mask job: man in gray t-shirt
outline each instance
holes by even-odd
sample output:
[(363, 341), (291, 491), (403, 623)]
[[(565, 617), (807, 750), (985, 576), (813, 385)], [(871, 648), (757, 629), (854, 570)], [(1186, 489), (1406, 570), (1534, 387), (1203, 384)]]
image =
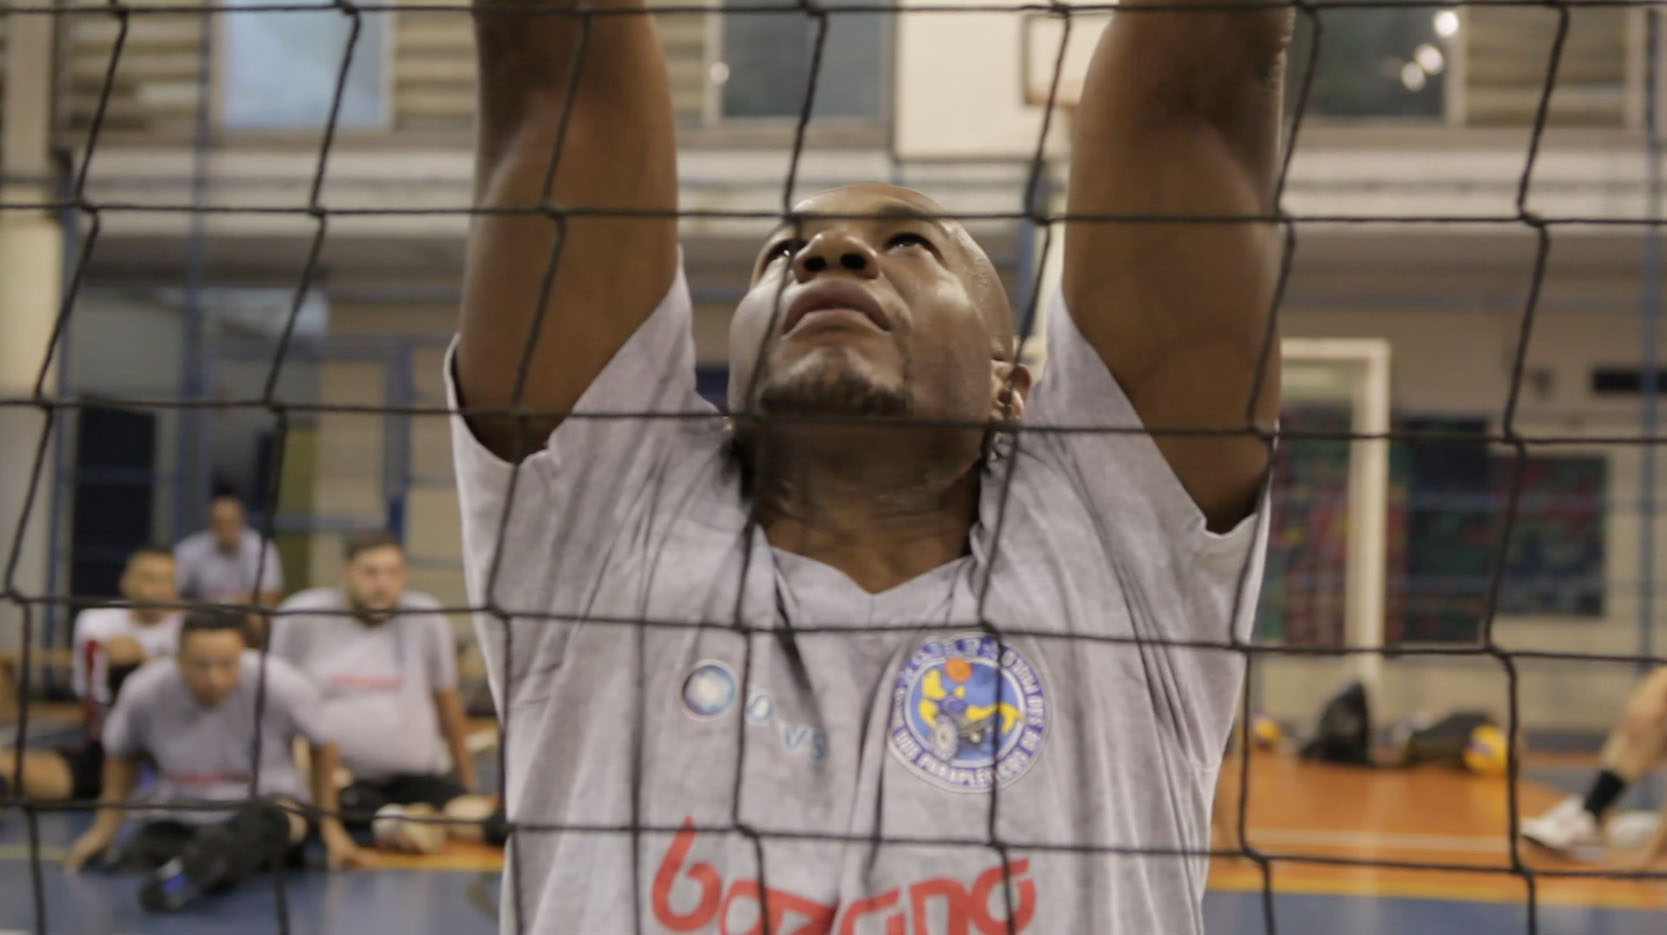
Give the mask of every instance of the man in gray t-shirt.
[[(130, 863), (151, 872), (139, 896), (148, 909), (178, 909), (199, 894), (229, 887), (299, 845), (309, 829), (299, 810), (310, 798), (294, 759), (292, 742), (299, 737), (311, 745), (313, 797), (321, 810), (331, 814), (338, 808), (331, 776), (339, 763), (312, 685), (280, 659), (265, 659), (264, 701), (257, 705), (263, 659), (248, 648), (239, 615), (199, 610), (181, 624), (177, 658), (152, 660), (127, 679), (103, 726), (104, 774), (100, 811), (92, 827), (74, 843), (63, 861), (71, 873), (113, 846), (124, 821), (126, 804), (136, 787), (142, 757), (153, 761), (160, 778), (150, 798), (158, 806), (123, 848)], [(359, 854), (337, 818), (327, 813), (318, 824), (332, 867), (357, 863)], [(258, 732), (259, 760), (254, 760)]]
[(275, 545), (247, 526), (244, 507), (240, 499), (230, 494), (218, 494), (211, 500), (209, 528), (187, 536), (175, 546), (179, 592), (188, 599), (222, 604), (252, 604), (268, 607), (277, 604), (283, 588), (283, 580)]
[[(351, 534), (345, 541), (342, 586), (313, 588), (295, 594), (278, 607), (269, 651), (311, 679), (320, 691), (322, 716), (332, 727), (343, 764), (353, 779), (340, 793), (344, 818), (350, 826), (375, 824), (379, 842), (403, 849), (430, 851), (444, 843), (449, 827), (457, 837), (479, 839), (480, 824), (441, 825), (402, 821), (405, 816), (491, 814), (495, 805), (479, 795), (475, 763), (467, 745), (467, 723), (457, 689), (456, 657), (452, 627), (434, 597), (405, 589), (406, 567), (403, 547), (390, 533), (376, 532)], [(448, 758), (456, 776), (443, 768)]]
[[(1046, 321), (1046, 376), (1035, 383), (1019, 360), (1014, 317), (995, 267), (962, 226), (920, 193), (888, 185), (852, 185), (801, 200), (760, 253), (730, 327), (729, 424), (696, 394), (689, 291), (680, 269), (673, 114), (658, 40), (647, 16), (533, 17), (483, 1), (475, 10), (481, 65), (479, 200), (490, 208), (472, 227), (458, 341), (447, 363), (453, 402), (469, 414), (453, 423), (467, 581), (505, 734), (510, 848), (503, 930), (578, 932), (1187, 935), (1201, 931), (1211, 799), (1244, 670), (1232, 644), (1249, 636), (1267, 513), (1261, 498), (1279, 385), (1272, 306), (1279, 244), (1272, 216), (1288, 10), (1256, 7), (1118, 12), (1101, 38), (1076, 111), (1062, 280)], [(602, 12), (640, 12), (642, 0), (598, 0)], [(585, 206), (554, 225), (536, 206)], [(1164, 222), (1172, 214), (1243, 220)]]

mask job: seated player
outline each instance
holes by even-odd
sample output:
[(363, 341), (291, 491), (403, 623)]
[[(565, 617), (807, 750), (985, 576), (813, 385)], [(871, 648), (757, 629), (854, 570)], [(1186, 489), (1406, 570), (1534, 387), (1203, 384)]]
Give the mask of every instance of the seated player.
[[(269, 651), (313, 679), (321, 691), (324, 715), (338, 741), (341, 759), (353, 781), (339, 792), (344, 819), (350, 826), (375, 828), (377, 843), (397, 849), (428, 852), (439, 848), (449, 835), (470, 840), (502, 840), (495, 823), (479, 824), (494, 812), (491, 799), (479, 795), (473, 759), (466, 745), (466, 721), (458, 693), (453, 630), (432, 596), (405, 590), (405, 556), (397, 538), (381, 532), (351, 536), (345, 541), (343, 582), (340, 588), (313, 588), (292, 596), (280, 607)], [(455, 824), (403, 821), (404, 817), (433, 818), (442, 814), (461, 820)], [(455, 777), (442, 772), (442, 735), (455, 770)]]
[[(280, 660), (266, 659), (264, 702), (257, 721), (256, 696), (262, 659), (248, 648), (240, 615), (200, 610), (182, 622), (176, 660), (153, 660), (129, 678), (104, 724), (105, 758), (101, 807), (93, 826), (72, 845), (63, 862), (71, 873), (115, 844), (137, 781), (141, 756), (153, 760), (161, 777), (154, 799), (166, 817), (144, 823), (125, 843), (119, 864), (150, 871), (138, 894), (143, 907), (160, 911), (179, 910), (201, 894), (223, 891), (257, 871), (292, 857), (309, 833), (309, 822), (298, 812), (309, 797), (292, 755), (291, 738), (302, 736), (312, 745), (312, 796), (325, 814), (318, 824), (331, 868), (358, 864), (360, 856), (333, 811), (338, 807), (331, 777), (338, 757), (324, 730), (317, 695), (309, 682)], [(257, 776), (250, 774), (256, 727), (260, 730)]]
[[(230, 605), (251, 605), (269, 609), (278, 603), (283, 589), (283, 576), (275, 544), (247, 525), (244, 505), (237, 495), (223, 490), (215, 493), (210, 505), (209, 528), (186, 537), (175, 545), (179, 592), (189, 600)], [(248, 622), (255, 646), (263, 643), (268, 622), (262, 613), (251, 612)]]
[[(1611, 810), (1628, 786), (1640, 780), (1667, 755), (1667, 665), (1648, 674), (1630, 696), (1620, 725), (1611, 733), (1600, 755), (1600, 769), (1584, 797), (1569, 797), (1543, 815), (1523, 820), (1520, 831), (1526, 839), (1549, 849), (1562, 852), (1603, 848), (1608, 844), (1624, 851), (1630, 843), (1618, 840), (1609, 822)], [(1652, 832), (1645, 834), (1641, 847), (1615, 857), (1616, 863), (1647, 865), (1667, 851), (1667, 820), (1656, 823)], [(1662, 811), (1667, 819), (1667, 804)]]
[[(37, 800), (98, 799), (104, 758), (99, 740), (101, 722), (123, 680), (147, 660), (174, 653), (183, 614), (167, 606), (178, 602), (173, 554), (166, 548), (146, 545), (129, 554), (119, 585), (120, 594), (127, 606), (92, 607), (79, 613), (73, 627), (72, 688), (85, 706), (85, 739), (79, 744), (53, 749), (23, 751), (22, 793)], [(4, 789), (15, 774), (16, 752), (0, 750), (0, 789)]]

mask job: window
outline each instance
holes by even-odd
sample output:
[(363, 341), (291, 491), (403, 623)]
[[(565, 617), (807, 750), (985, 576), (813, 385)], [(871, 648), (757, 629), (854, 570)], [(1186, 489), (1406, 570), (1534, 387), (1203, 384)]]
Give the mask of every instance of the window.
[[(1479, 638), (1517, 460), (1514, 453), (1479, 442), (1397, 443), (1391, 448), (1391, 536), (1400, 546), (1391, 551), (1386, 643), (1471, 642)], [(1530, 453), (1524, 462), (1517, 514), (1506, 559), (1497, 612), (1503, 616), (1535, 615), (1598, 618), (1604, 615), (1606, 536), (1609, 489), (1608, 461), (1601, 456)], [(1403, 419), (1402, 429), (1482, 436), (1487, 420)]]
[[(1308, 116), (1365, 117), (1439, 117), (1444, 113), (1445, 87), (1452, 41), (1458, 36), (1459, 17), (1452, 11), (1422, 6), (1403, 8), (1392, 7), (1359, 9), (1330, 7), (1317, 12), (1321, 30), (1307, 112)], [(1288, 104), (1294, 110), (1309, 66), (1314, 24), (1310, 17), (1299, 14), (1292, 43), (1287, 86)]]
[[(1474, 642), (1479, 639), (1516, 462), (1516, 455), (1481, 442), (1489, 425), (1487, 419), (1397, 417), (1395, 430), (1443, 437), (1442, 441), (1396, 441), (1390, 446), (1388, 573), (1384, 630), (1385, 644)], [(1283, 439), (1275, 455), (1269, 548), (1257, 629), (1259, 637), (1300, 645), (1343, 644), (1347, 548), (1349, 441), (1293, 437)], [(1606, 525), (1609, 499), (1608, 461), (1601, 456), (1530, 453), (1525, 463), (1516, 521), (1506, 559), (1498, 612), (1505, 616), (1541, 615), (1599, 619), (1605, 612)], [(1345, 408), (1298, 406), (1281, 411), (1283, 428), (1318, 433), (1349, 432), (1350, 414)]]
[[(784, 13), (737, 13), (722, 17), (722, 38), (712, 76), (719, 88), (721, 116), (728, 118), (797, 118), (803, 105), (818, 27), (798, 5), (784, 0), (767, 0), (782, 4)], [(889, 15), (881, 13), (841, 13), (829, 16), (813, 112), (814, 117), (881, 119), (886, 115), (889, 74)]]
[[(334, 10), (230, 13), (223, 18), (218, 60), (220, 126), (232, 130), (318, 130), (326, 124), (352, 26), (351, 18)], [(392, 31), (387, 14), (361, 14), (361, 27), (346, 78), (337, 127), (382, 127), (390, 123), (389, 39)], [(234, 5), (248, 5), (256, 0), (233, 0)]]
[[(1272, 508), (1262, 598), (1258, 606), (1257, 637), (1297, 645), (1341, 645), (1344, 637), (1344, 601), (1347, 551), (1346, 533), (1349, 442), (1331, 439), (1294, 437), (1282, 439), (1275, 449), (1272, 473)], [(1280, 419), (1282, 429), (1317, 433), (1350, 432), (1352, 414), (1347, 408), (1319, 405), (1299, 405), (1282, 408)]]

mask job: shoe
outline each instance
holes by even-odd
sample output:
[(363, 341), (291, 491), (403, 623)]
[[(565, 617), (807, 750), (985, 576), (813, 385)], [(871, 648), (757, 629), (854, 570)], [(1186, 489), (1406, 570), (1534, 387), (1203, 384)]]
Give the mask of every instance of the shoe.
[(202, 830), (179, 854), (150, 873), (138, 893), (142, 908), (158, 912), (177, 912), (202, 895), (222, 890), (230, 877), (237, 846), (220, 827), (210, 827)]
[(1560, 852), (1578, 848), (1603, 847), (1605, 840), (1596, 818), (1584, 808), (1582, 800), (1577, 797), (1569, 797), (1541, 816), (1525, 819), (1521, 824), (1521, 833), (1523, 837), (1546, 848)]
[(177, 912), (201, 895), (203, 889), (191, 877), (182, 858), (174, 858), (151, 872), (139, 890), (139, 902), (145, 910), (155, 912)]
[(1661, 823), (1659, 813), (1647, 811), (1628, 811), (1615, 814), (1605, 823), (1604, 834), (1611, 852), (1622, 853), (1643, 849), (1653, 837)]

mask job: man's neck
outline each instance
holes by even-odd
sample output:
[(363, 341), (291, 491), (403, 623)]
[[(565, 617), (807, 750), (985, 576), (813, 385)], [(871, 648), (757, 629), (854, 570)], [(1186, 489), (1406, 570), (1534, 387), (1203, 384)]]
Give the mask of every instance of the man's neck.
[(398, 613), (398, 604), (397, 599), (394, 606), (383, 610), (376, 610), (358, 602), (344, 592), (344, 598), (350, 610), (351, 616), (361, 625), (367, 628), (374, 628), (382, 626)]
[[(900, 452), (871, 447), (847, 449), (862, 452), (861, 460), (815, 457), (768, 459), (755, 483), (760, 525), (771, 545), (839, 569), (870, 593), (883, 592), (967, 554), (969, 530), (975, 518), (980, 478), (975, 464), (953, 467), (915, 462)], [(808, 446), (790, 446), (807, 453)]]

